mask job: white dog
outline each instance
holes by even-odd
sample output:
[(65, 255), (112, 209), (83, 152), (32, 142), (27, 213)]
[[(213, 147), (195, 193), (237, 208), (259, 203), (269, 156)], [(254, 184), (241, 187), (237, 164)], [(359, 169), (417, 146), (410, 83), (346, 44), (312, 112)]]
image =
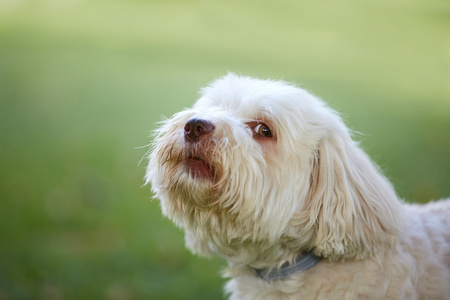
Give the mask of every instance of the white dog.
[(202, 90), (202, 96), (192, 108), (176, 114), (160, 128), (150, 155), (146, 176), (147, 183), (151, 183), (155, 197), (160, 199), (163, 213), (185, 231), (187, 248), (202, 255), (220, 255), (228, 261), (227, 276), (232, 278), (225, 287), (234, 299), (450, 299), (450, 201), (443, 201), (422, 206), (403, 204), (397, 197), (391, 184), (352, 139), (350, 133), (338, 115), (320, 100), (303, 90), (283, 82), (256, 79), (229, 74)]

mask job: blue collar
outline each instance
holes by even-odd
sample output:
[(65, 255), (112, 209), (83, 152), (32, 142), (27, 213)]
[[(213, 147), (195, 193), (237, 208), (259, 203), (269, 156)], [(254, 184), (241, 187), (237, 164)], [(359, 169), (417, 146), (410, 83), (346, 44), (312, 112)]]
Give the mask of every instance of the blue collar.
[(321, 261), (322, 257), (317, 256), (310, 252), (306, 252), (301, 255), (297, 257), (293, 264), (286, 263), (281, 266), (281, 268), (272, 270), (273, 271), (268, 272), (267, 269), (253, 269), (255, 275), (268, 282), (285, 279), (287, 277), (296, 273), (303, 272), (311, 268)]

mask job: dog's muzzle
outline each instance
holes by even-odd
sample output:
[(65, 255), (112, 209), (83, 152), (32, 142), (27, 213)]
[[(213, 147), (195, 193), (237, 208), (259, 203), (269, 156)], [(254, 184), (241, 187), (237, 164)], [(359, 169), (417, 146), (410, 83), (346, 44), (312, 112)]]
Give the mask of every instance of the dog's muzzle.
[(216, 175), (214, 170), (210, 164), (210, 160), (207, 153), (208, 144), (208, 140), (212, 135), (215, 129), (214, 123), (203, 119), (192, 118), (187, 121), (184, 127), (184, 138), (188, 155), (184, 162), (187, 171), (196, 178), (200, 177), (213, 179)]

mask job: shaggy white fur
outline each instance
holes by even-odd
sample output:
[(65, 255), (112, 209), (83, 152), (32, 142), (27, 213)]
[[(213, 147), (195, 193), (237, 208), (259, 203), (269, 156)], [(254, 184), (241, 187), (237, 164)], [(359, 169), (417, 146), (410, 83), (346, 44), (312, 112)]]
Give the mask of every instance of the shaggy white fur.
[[(229, 74), (202, 90), (202, 96), (192, 108), (181, 112), (166, 120), (157, 132), (146, 175), (146, 181), (151, 184), (156, 198), (160, 199), (163, 213), (185, 230), (186, 244), (194, 253), (205, 255), (220, 255), (230, 263), (225, 275), (231, 278), (226, 287), (231, 299), (450, 299), (450, 201), (442, 201), (422, 206), (403, 204), (397, 197), (391, 184), (352, 139), (349, 131), (338, 115), (320, 100), (298, 87), (279, 81), (261, 80)], [(309, 269), (284, 279), (267, 282), (254, 274), (251, 268), (271, 270), (292, 262), (305, 250), (323, 258), (321, 262)]]

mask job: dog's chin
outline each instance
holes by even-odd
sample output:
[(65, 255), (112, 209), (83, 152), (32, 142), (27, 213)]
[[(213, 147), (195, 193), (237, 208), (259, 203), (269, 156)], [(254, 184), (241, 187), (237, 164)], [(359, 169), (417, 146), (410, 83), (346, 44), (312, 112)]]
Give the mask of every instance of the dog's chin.
[(179, 213), (185, 213), (184, 209), (190, 204), (194, 207), (202, 209), (210, 207), (215, 201), (217, 192), (216, 187), (218, 176), (215, 171), (216, 169), (213, 163), (209, 163), (204, 159), (198, 156), (190, 155), (177, 162), (173, 166), (166, 169), (169, 173), (165, 173), (164, 178), (166, 178), (167, 188), (171, 194), (170, 199), (177, 202), (178, 201), (184, 207), (183, 211)]
[(203, 160), (199, 158), (195, 157), (189, 157), (184, 161), (184, 165), (185, 171), (195, 178), (203, 179), (207, 179), (214, 180), (215, 176), (215, 174), (213, 168), (207, 163)]

